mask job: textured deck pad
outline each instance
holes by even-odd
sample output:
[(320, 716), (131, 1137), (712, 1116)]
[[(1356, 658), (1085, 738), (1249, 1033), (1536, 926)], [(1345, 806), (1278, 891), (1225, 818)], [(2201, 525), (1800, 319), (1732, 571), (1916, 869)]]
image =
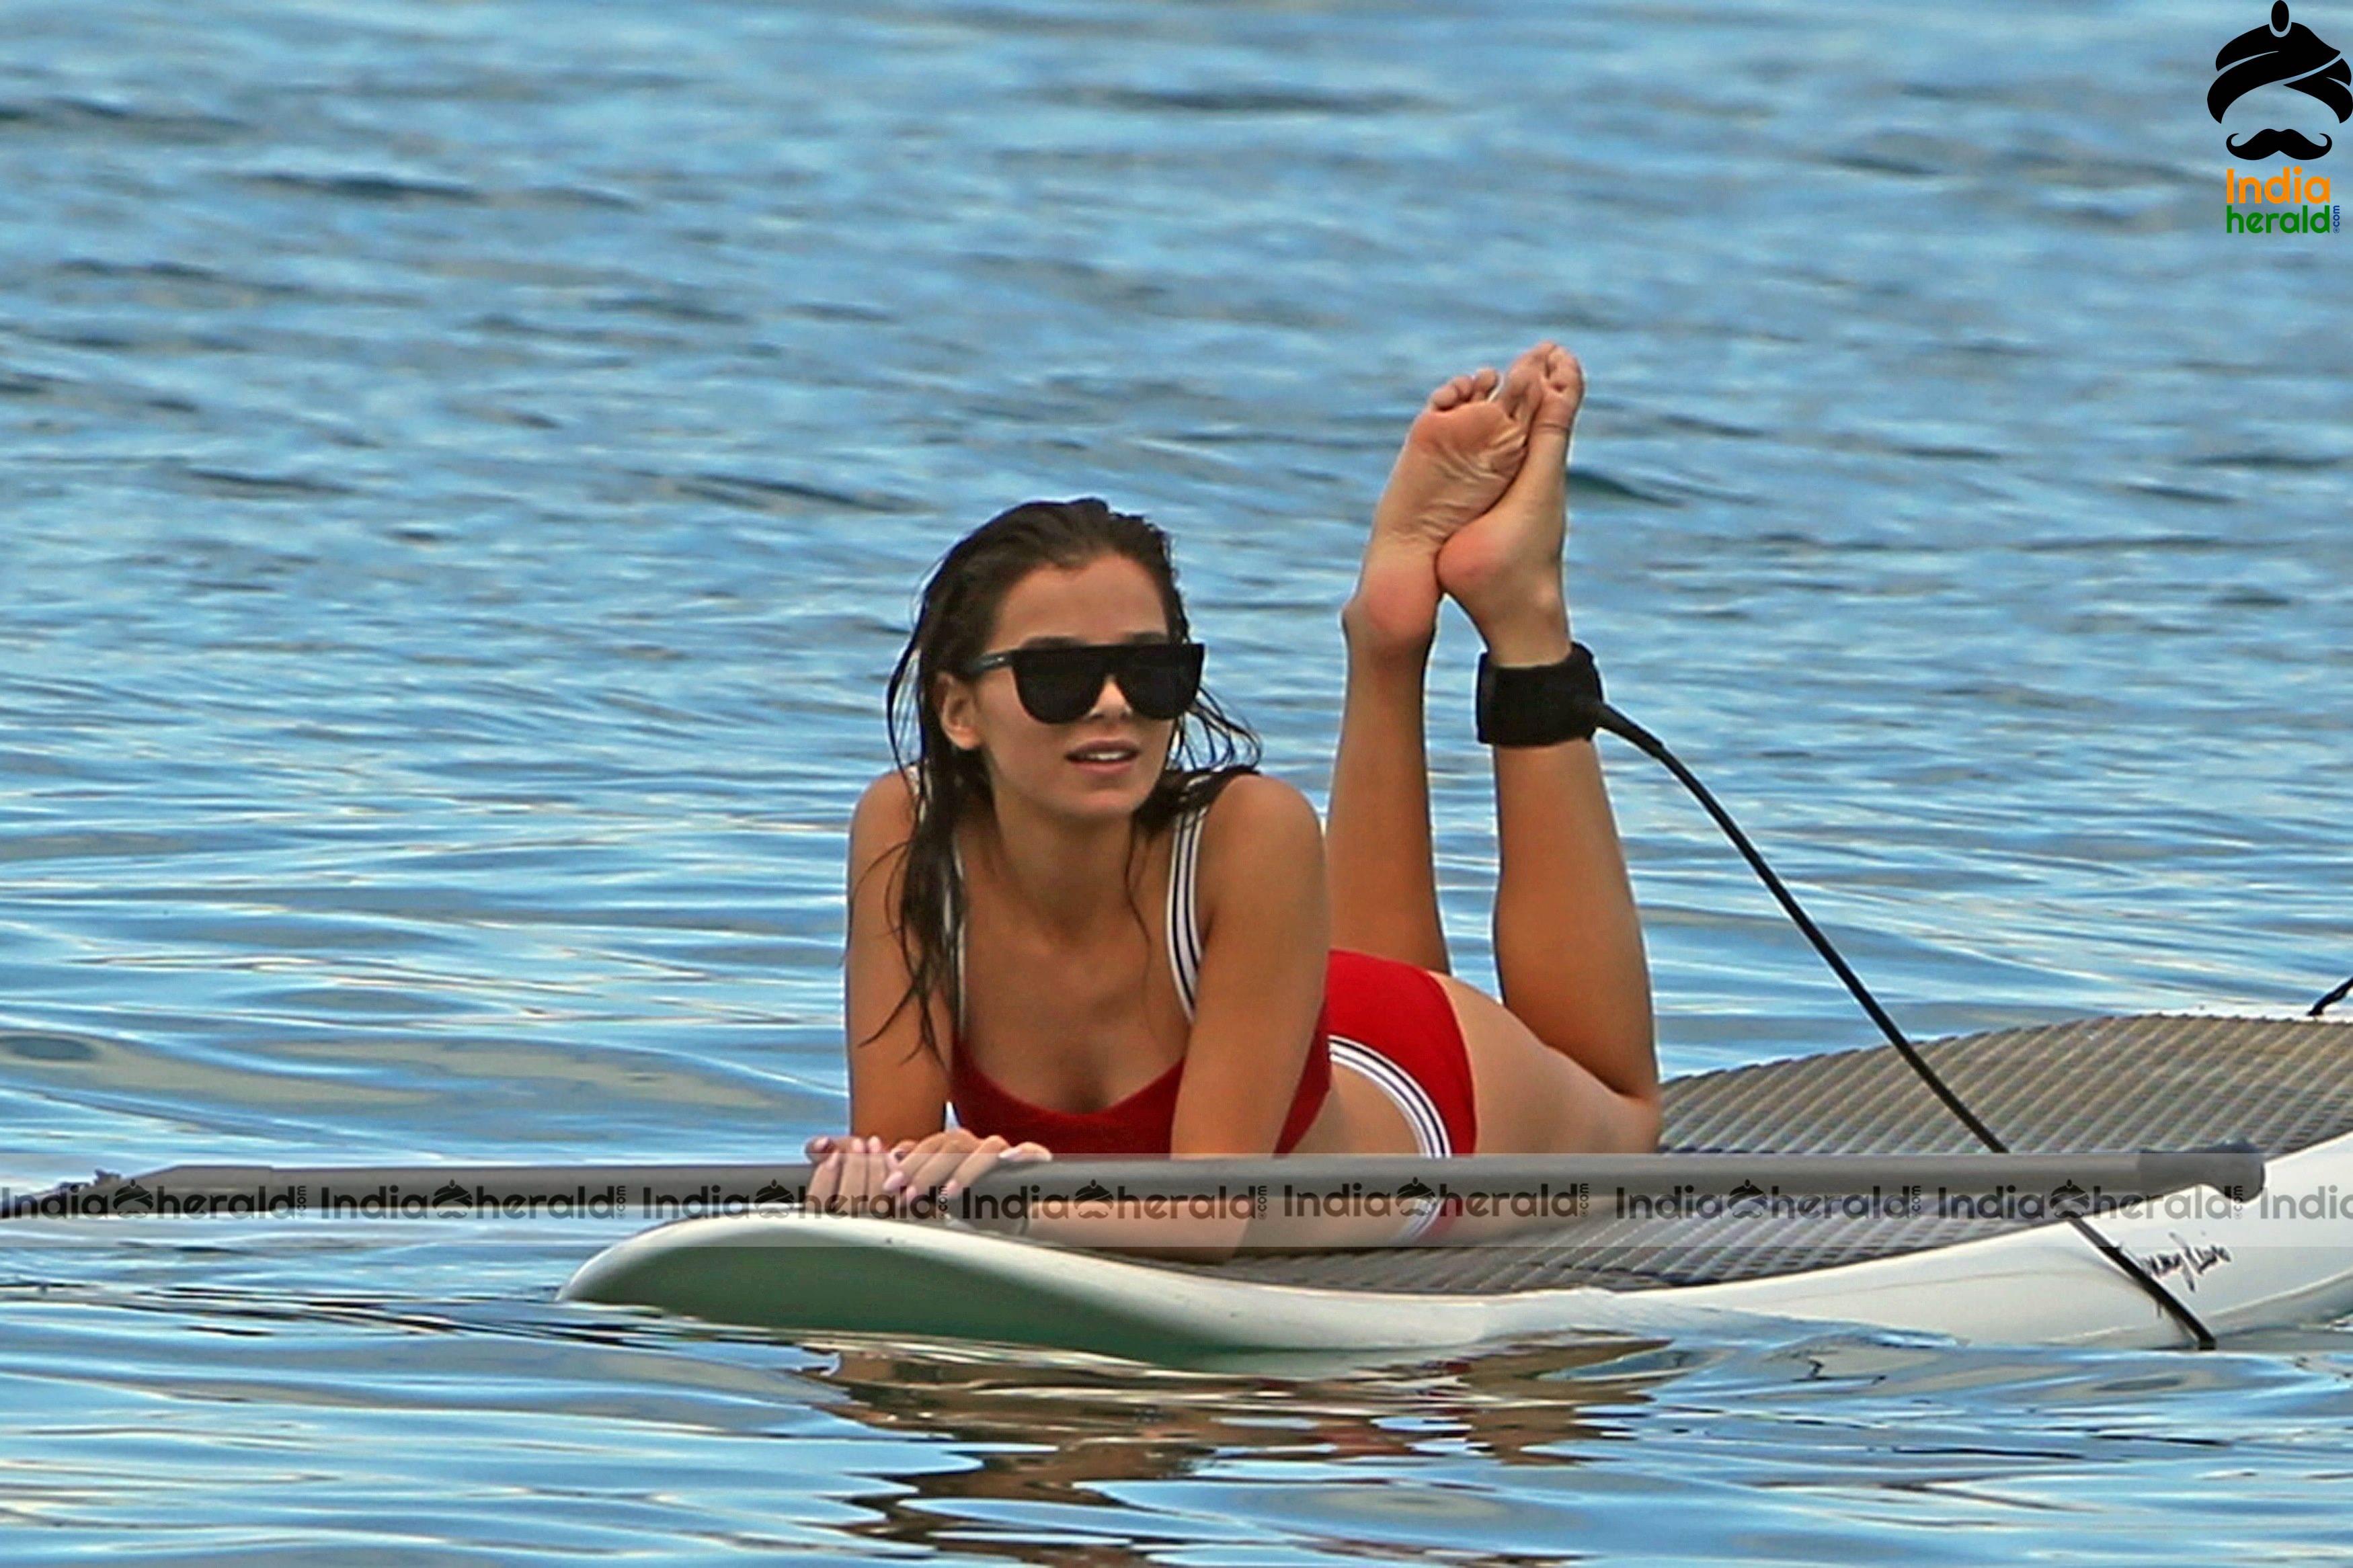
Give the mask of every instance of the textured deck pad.
[[(2353, 1023), (2158, 1015), (2087, 1020), (1961, 1037), (1924, 1046), (1923, 1053), (1971, 1109), (2019, 1152), (2125, 1151), (2250, 1141), (2272, 1155), (2292, 1152), (2353, 1131)], [(1974, 1239), (2034, 1222), (1897, 1215), (1852, 1218), (1596, 1219), (1483, 1245), (1240, 1258), (1204, 1271), (1271, 1282), (1415, 1293), (1486, 1293), (1595, 1284), (1622, 1289), (1709, 1283), (1808, 1270)], [(1889, 1047), (1756, 1065), (1674, 1079), (1666, 1086), (1663, 1147), (1672, 1151), (1834, 1153), (1968, 1153), (1980, 1147)]]
[[(2244, 1138), (2272, 1154), (2305, 1148), (2353, 1130), (2353, 1023), (2155, 1015), (2086, 1020), (1963, 1037), (1926, 1045), (1922, 1052), (1966, 1103), (2018, 1152), (2189, 1147)], [(1980, 1146), (1890, 1047), (1873, 1047), (1693, 1076), (1668, 1085), (1663, 1145), (1676, 1149), (1825, 1152), (1972, 1152)]]

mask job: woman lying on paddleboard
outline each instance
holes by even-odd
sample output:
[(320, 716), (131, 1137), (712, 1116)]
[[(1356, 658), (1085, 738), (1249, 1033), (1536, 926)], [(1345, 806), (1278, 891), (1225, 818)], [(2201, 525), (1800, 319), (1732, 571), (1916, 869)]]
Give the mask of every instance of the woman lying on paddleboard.
[[(852, 1131), (810, 1142), (813, 1202), (871, 1211), (964, 1186), (1001, 1160), (1066, 1154), (1210, 1155), (1638, 1152), (1655, 1147), (1659, 1104), (1647, 970), (1636, 909), (1591, 739), (1554, 739), (1574, 663), (1563, 582), (1566, 458), (1584, 384), (1577, 359), (1549, 342), (1527, 351), (1501, 380), (1489, 369), (1440, 385), (1413, 425), (1376, 510), (1357, 584), (1343, 612), (1348, 679), (1326, 830), (1297, 788), (1255, 772), (1256, 740), (1198, 691), (1200, 664), (1160, 529), (1090, 500), (1016, 506), (960, 540), (935, 570), (885, 702), (913, 707), (918, 755), (866, 789), (850, 825), (846, 990)], [(1463, 606), (1487, 647), (1480, 728), (1505, 740), (1493, 748), (1500, 868), (1493, 924), (1502, 1002), (1450, 976), (1435, 889), (1423, 728), (1423, 682), (1442, 595)], [(1220, 742), (1215, 767), (1177, 765), (1199, 733)]]

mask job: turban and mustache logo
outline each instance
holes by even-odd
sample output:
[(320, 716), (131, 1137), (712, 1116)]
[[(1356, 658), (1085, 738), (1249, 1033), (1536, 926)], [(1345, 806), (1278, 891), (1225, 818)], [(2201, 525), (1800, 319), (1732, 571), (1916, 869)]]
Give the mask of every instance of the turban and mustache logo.
[[(2291, 23), (2286, 0), (2274, 0), (2268, 26), (2252, 29), (2229, 41), (2216, 56), (2217, 77), (2208, 92), (2208, 108), (2218, 124), (2232, 103), (2254, 89), (2281, 83), (2327, 106), (2340, 124), (2353, 114), (2353, 72), (2343, 55), (2300, 23)], [(2282, 151), (2295, 158), (2316, 159), (2329, 152), (2334, 138), (2316, 142), (2294, 129), (2264, 129), (2226, 141), (2226, 147), (2238, 157), (2258, 160)]]

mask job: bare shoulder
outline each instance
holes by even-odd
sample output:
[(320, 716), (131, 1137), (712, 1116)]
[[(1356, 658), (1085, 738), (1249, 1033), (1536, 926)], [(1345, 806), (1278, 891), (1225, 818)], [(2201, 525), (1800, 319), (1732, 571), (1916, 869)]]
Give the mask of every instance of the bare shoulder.
[(1205, 851), (1210, 844), (1262, 842), (1270, 837), (1295, 839), (1304, 829), (1320, 836), (1320, 822), (1314, 805), (1299, 789), (1284, 781), (1259, 773), (1240, 773), (1228, 782), (1209, 806), (1203, 826)]
[(1205, 896), (1214, 899), (1213, 888), (1266, 887), (1271, 879), (1314, 873), (1320, 882), (1323, 860), (1322, 826), (1314, 805), (1298, 788), (1283, 781), (1253, 773), (1236, 776), (1225, 785), (1206, 814), (1201, 833), (1201, 876)]
[(893, 768), (883, 771), (871, 780), (861, 795), (860, 807), (871, 802), (902, 810), (912, 816), (914, 799), (914, 779), (913, 768)]
[(874, 847), (880, 848), (903, 838), (912, 831), (914, 820), (914, 796), (912, 778), (905, 770), (889, 769), (872, 780), (860, 795), (852, 816), (852, 837), (862, 838), (871, 833), (882, 840)]
[[(1198, 926), (1202, 945), (1202, 974), (1222, 973), (1240, 994), (1261, 1003), (1294, 983), (1312, 991), (1330, 947), (1330, 921), (1322, 827), (1314, 804), (1292, 784), (1261, 775), (1243, 774), (1228, 784), (1205, 815), (1196, 878)], [(1205, 1009), (1212, 985), (1204, 978)]]
[[(892, 890), (903, 868), (915, 826), (914, 797), (911, 781), (895, 768), (873, 779), (861, 794), (854, 808), (849, 827), (846, 861), (854, 907), (859, 890), (876, 868), (894, 867), (884, 880)], [(895, 899), (895, 889), (885, 896)]]

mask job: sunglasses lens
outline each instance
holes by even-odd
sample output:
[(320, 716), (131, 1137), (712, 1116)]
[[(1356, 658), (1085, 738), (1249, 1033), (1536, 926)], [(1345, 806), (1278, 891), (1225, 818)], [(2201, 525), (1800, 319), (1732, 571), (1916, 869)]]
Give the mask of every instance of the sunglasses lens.
[(1122, 651), (1128, 656), (1117, 672), (1124, 693), (1140, 716), (1155, 721), (1172, 720), (1189, 709), (1198, 692), (1200, 665), (1198, 645), (1155, 645)]
[(1082, 718), (1092, 708), (1103, 683), (1104, 670), (1091, 648), (1056, 648), (1021, 651), (1013, 662), (1017, 693), (1025, 710), (1039, 721), (1050, 724), (1069, 723)]
[(1018, 695), (1025, 710), (1038, 721), (1052, 724), (1074, 723), (1092, 710), (1107, 676), (1115, 679), (1127, 700), (1140, 716), (1159, 721), (1176, 718), (1190, 708), (1198, 693), (1202, 658), (1200, 644), (1147, 644), (1112, 647), (1086, 647), (1018, 650), (1011, 661)]

